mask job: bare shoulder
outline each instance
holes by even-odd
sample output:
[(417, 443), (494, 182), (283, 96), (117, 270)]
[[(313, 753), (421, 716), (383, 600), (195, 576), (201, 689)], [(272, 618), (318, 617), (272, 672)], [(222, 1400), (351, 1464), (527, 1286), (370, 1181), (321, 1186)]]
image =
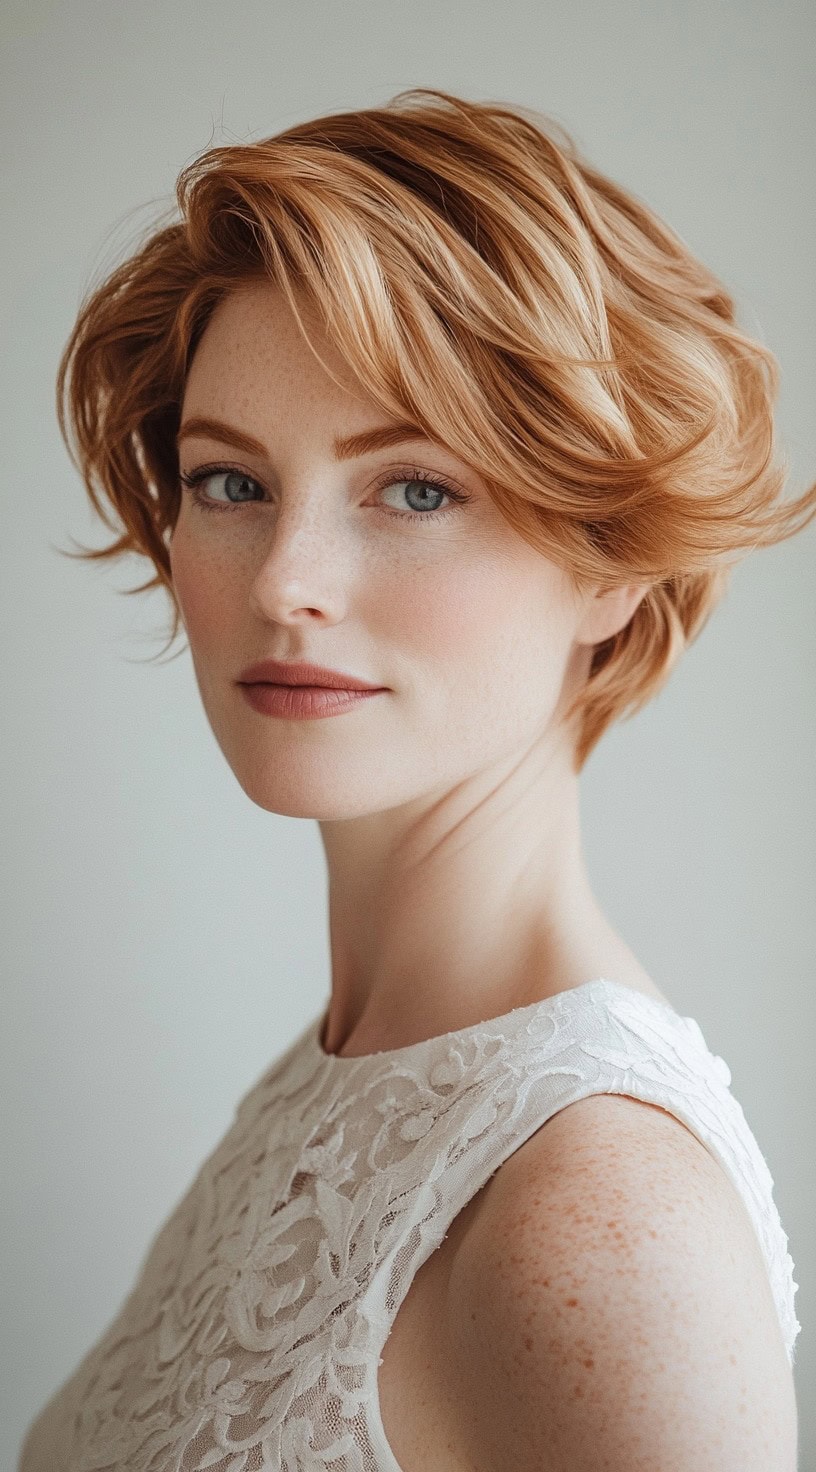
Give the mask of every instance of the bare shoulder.
[(486, 1472), (635, 1472), (796, 1472), (797, 1418), (793, 1380), (761, 1252), (741, 1197), (721, 1165), (683, 1123), (663, 1109), (627, 1096), (604, 1094), (581, 1099), (561, 1110), (505, 1161), (484, 1189), (480, 1207), (452, 1265), (447, 1308), (446, 1349), (461, 1412), (460, 1440), (474, 1466)]

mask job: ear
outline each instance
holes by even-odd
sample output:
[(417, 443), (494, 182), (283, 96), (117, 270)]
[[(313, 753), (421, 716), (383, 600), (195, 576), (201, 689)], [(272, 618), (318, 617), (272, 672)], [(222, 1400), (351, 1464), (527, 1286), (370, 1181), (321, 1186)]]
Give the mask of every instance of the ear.
[(624, 628), (649, 590), (650, 584), (638, 583), (590, 592), (575, 635), (575, 641), (579, 644), (595, 645), (604, 641)]

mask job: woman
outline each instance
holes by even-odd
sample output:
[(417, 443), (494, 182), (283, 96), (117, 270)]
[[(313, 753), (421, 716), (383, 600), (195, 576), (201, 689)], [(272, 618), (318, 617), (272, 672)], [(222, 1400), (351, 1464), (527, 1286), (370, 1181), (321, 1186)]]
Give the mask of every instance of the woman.
[(796, 1460), (794, 1271), (764, 1158), (695, 1020), (678, 1014), (607, 918), (591, 889), (581, 847), (578, 775), (605, 729), (655, 695), (718, 601), (738, 556), (791, 535), (816, 514), (816, 487), (793, 503), (778, 500), (786, 473), (772, 461), (776, 359), (737, 328), (729, 293), (654, 213), (593, 169), (536, 114), (418, 88), (379, 108), (316, 119), (258, 143), (209, 149), (178, 180), (180, 219), (159, 229), (85, 301), (59, 370), (60, 423), (96, 508), (114, 507), (122, 534), (96, 556), (147, 555), (187, 634), (202, 701), (218, 743), (243, 790), (266, 811), (318, 819), (328, 861), (331, 1001), (239, 1104), (233, 1124), (157, 1237), (118, 1317), (28, 1432), (20, 1469), (427, 1472), (623, 1469), (793, 1472)]

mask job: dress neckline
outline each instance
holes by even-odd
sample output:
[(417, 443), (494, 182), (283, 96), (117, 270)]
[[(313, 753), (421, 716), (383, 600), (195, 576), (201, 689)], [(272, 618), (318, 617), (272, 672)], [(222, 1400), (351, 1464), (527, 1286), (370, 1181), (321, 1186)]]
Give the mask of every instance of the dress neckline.
[(692, 1020), (682, 1017), (671, 1004), (616, 980), (601, 976), (589, 979), (529, 1004), (480, 1022), (399, 1047), (358, 1055), (344, 1055), (326, 1052), (322, 1040), (328, 1016), (328, 1005), (312, 1025), (309, 1036), (312, 1049), (325, 1065), (337, 1070), (394, 1060), (400, 1062), (418, 1057), (428, 1050), (443, 1047), (459, 1040), (466, 1040), (478, 1033), (499, 1033), (505, 1023), (520, 1023), (536, 1014), (551, 1014), (571, 1005), (570, 998), (583, 1000), (599, 989), (644, 1004), (647, 1009), (657, 1009), (657, 1014), (685, 1022)]

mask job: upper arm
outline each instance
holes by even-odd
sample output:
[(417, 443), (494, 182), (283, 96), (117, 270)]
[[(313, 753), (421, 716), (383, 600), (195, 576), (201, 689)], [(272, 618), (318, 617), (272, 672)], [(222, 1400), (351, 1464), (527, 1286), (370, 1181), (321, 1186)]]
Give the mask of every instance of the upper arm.
[(596, 1095), (563, 1108), (503, 1164), (485, 1188), (481, 1209), (455, 1260), (450, 1280), (446, 1334), (463, 1446), (483, 1472), (684, 1472), (795, 1472), (797, 1431), (793, 1381), (760, 1248), (744, 1205), (720, 1164), (675, 1116), (627, 1096)]

